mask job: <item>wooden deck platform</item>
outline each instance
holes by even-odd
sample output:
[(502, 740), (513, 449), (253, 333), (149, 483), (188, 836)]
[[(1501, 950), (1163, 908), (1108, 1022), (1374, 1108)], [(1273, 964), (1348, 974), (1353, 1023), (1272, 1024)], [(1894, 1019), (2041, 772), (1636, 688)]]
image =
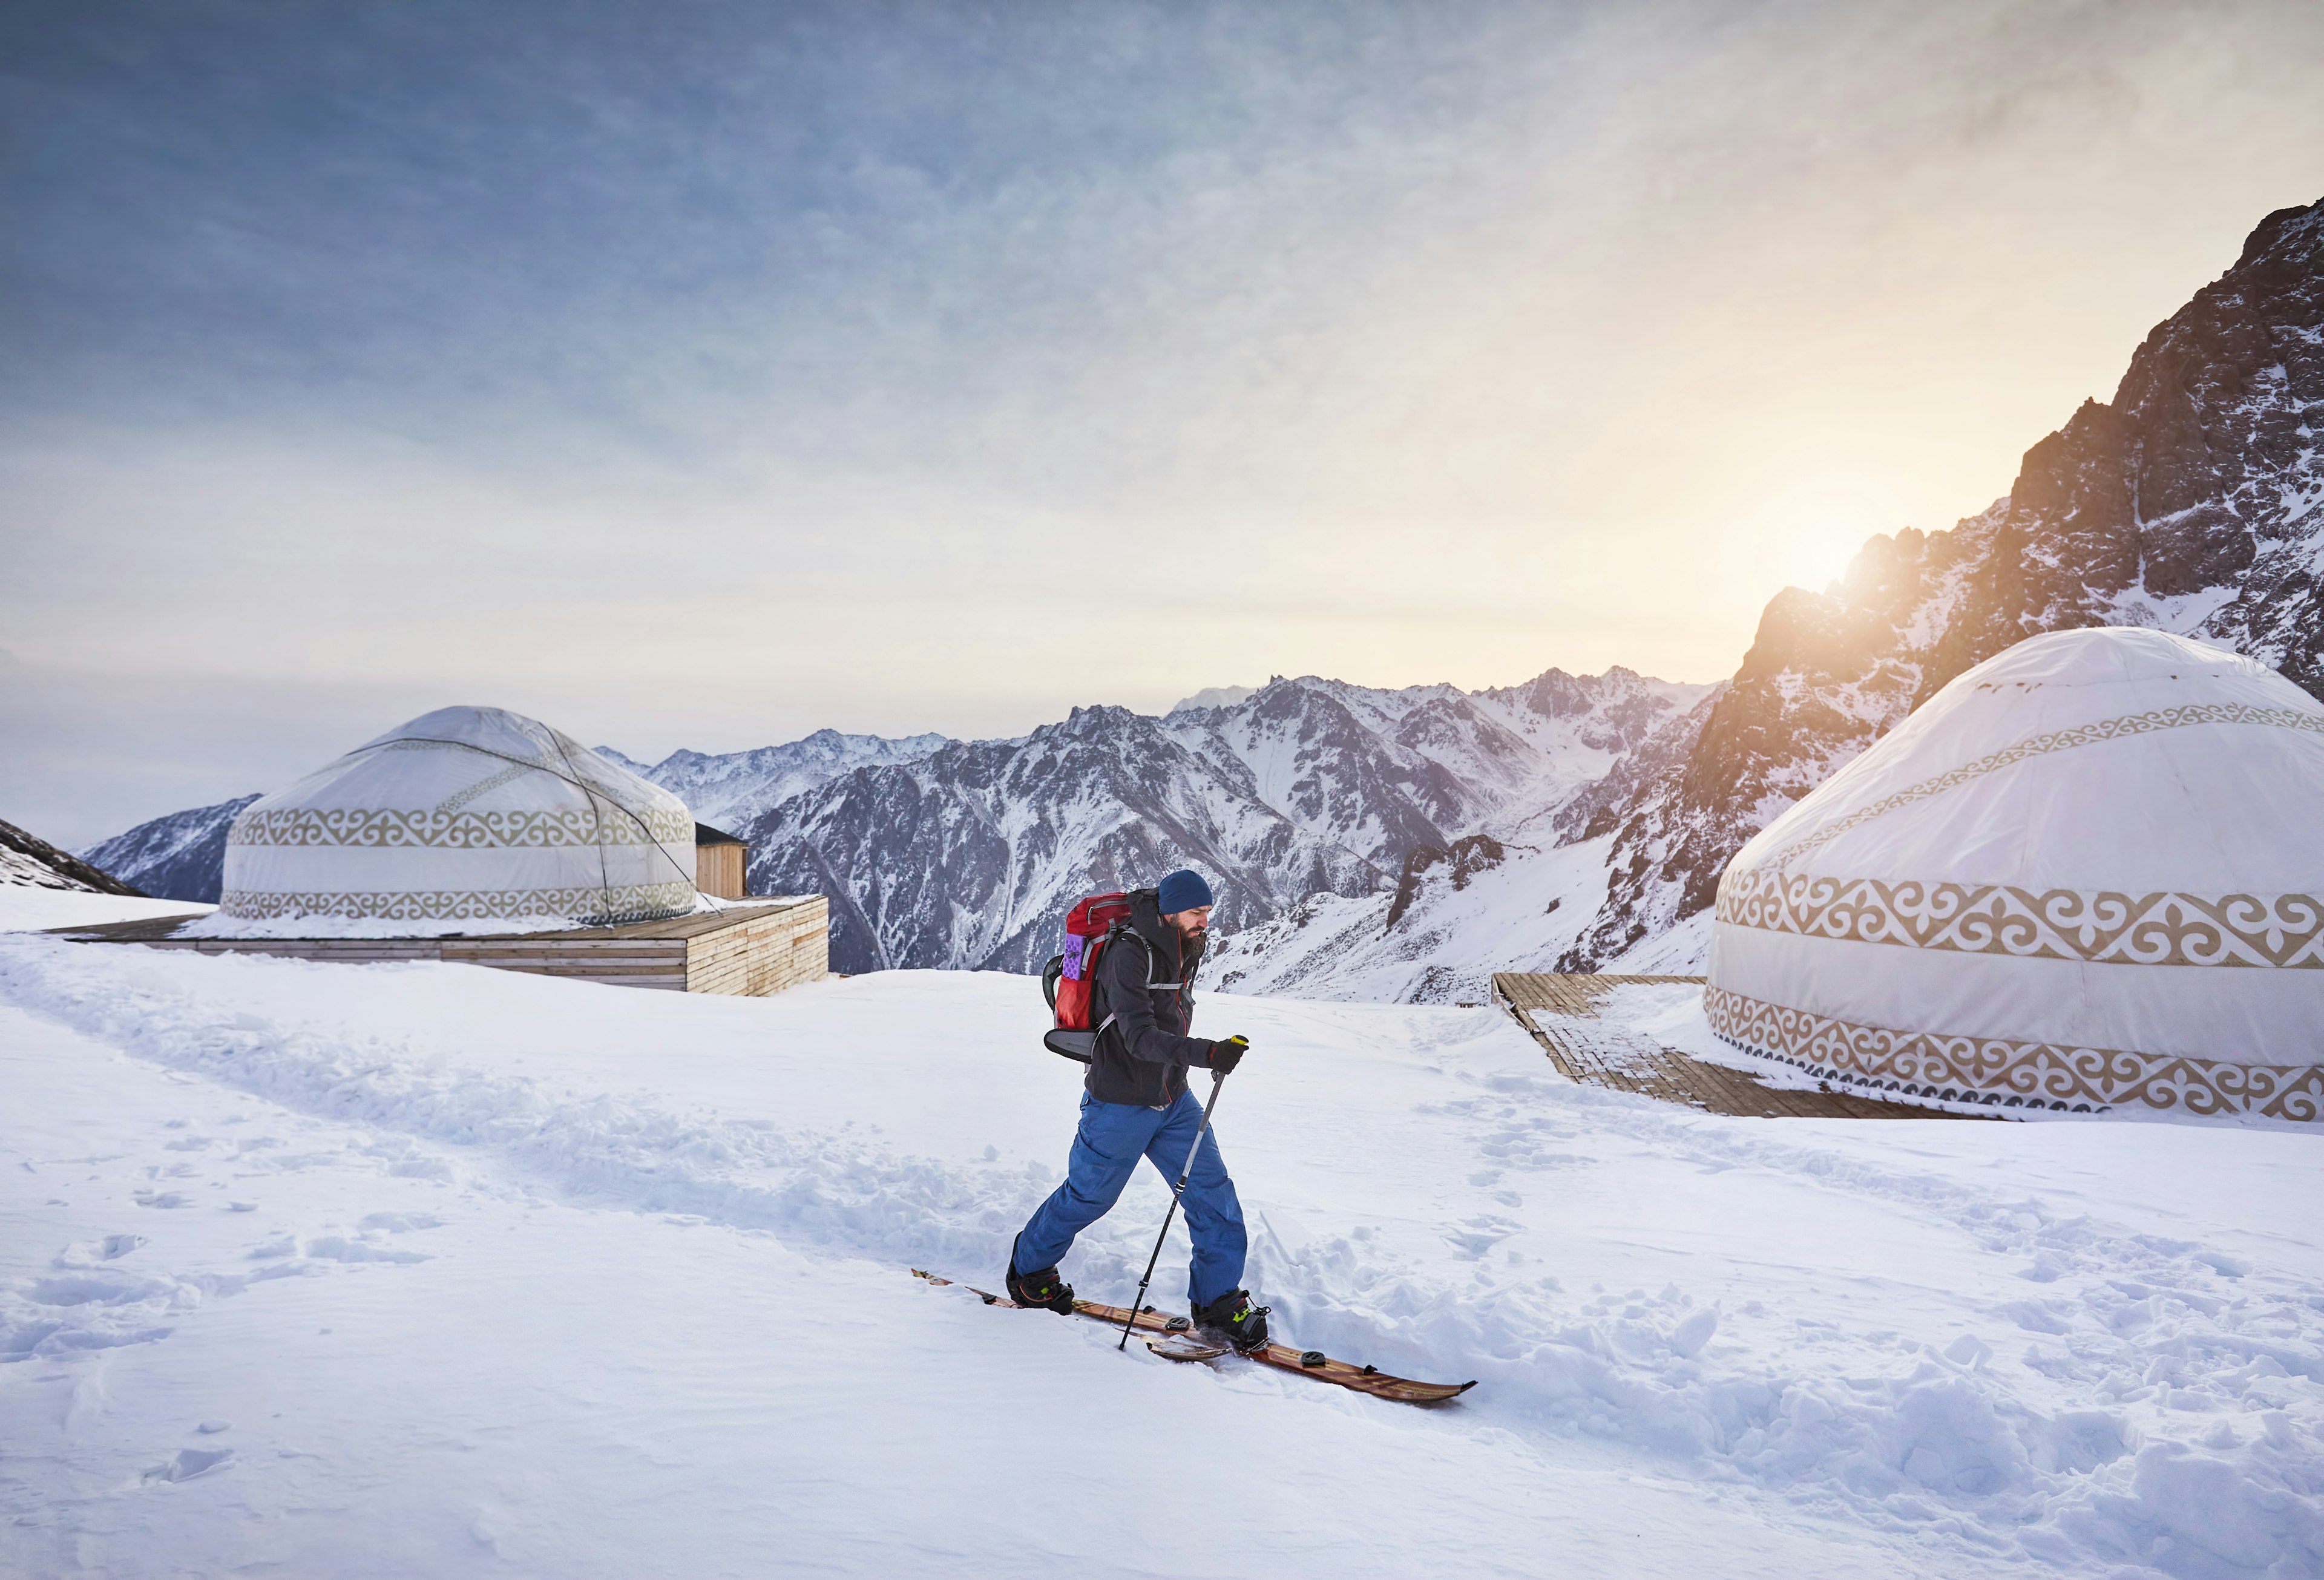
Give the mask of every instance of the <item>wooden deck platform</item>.
[(1699, 976), (1498, 974), (1491, 978), (1494, 999), (1539, 1043), (1560, 1072), (1574, 1081), (1637, 1093), (1712, 1113), (1737, 1116), (1932, 1119), (1980, 1117), (1863, 1098), (1841, 1092), (1794, 1090), (1767, 1086), (1745, 1070), (1698, 1060), (1599, 1022), (1598, 1006), (1624, 986), (1703, 982)]
[(411, 938), (216, 939), (178, 936), (196, 914), (51, 930), (76, 942), (134, 944), (207, 953), (253, 953), (343, 963), (443, 960), (606, 984), (693, 992), (764, 996), (828, 975), (827, 902), (822, 896), (768, 897), (757, 904), (662, 921), (530, 933)]

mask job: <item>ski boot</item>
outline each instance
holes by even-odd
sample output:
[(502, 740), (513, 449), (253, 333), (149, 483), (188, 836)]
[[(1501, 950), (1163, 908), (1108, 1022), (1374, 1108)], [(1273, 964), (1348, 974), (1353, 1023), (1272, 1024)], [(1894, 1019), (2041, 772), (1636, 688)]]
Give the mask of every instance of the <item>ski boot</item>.
[(1194, 1310), (1194, 1320), (1198, 1330), (1221, 1337), (1240, 1354), (1249, 1355), (1265, 1347), (1269, 1339), (1266, 1318), (1270, 1307), (1252, 1305), (1248, 1291), (1237, 1290)]
[(1047, 1309), (1060, 1314), (1072, 1315), (1074, 1310), (1073, 1288), (1062, 1280), (1057, 1269), (1053, 1267), (1021, 1275), (1016, 1268), (1015, 1244), (1012, 1240), (1011, 1256), (1005, 1280), (1005, 1288), (1010, 1300), (1021, 1307)]

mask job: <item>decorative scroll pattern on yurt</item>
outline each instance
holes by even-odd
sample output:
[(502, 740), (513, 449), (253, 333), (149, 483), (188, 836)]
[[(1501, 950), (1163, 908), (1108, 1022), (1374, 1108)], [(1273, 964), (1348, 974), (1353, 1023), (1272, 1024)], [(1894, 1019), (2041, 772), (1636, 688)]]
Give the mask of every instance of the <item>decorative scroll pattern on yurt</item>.
[(690, 880), (665, 884), (530, 889), (362, 892), (317, 891), (235, 891), (220, 909), (239, 919), (267, 920), (302, 916), (371, 917), (389, 922), (500, 920), (550, 916), (574, 916), (610, 923), (661, 916), (690, 908), (696, 891)]
[(2237, 703), (2196, 703), (2121, 716), (2034, 736), (1889, 795), (1772, 854), (1759, 865), (1778, 868), (1825, 845), (1849, 830), (1902, 806), (1932, 796), (2027, 758), (2153, 731), (2205, 724), (2239, 724), (2289, 729), (2324, 735), (2324, 716), (2288, 708), (2272, 708)]
[(2034, 890), (2008, 886), (1796, 876), (1763, 868), (1746, 873), (1730, 872), (1719, 888), (1714, 920), (1729, 924), (1826, 939), (1978, 953), (2141, 965), (2263, 967), (2324, 969), (2324, 900), (2307, 894), (2200, 896), (2171, 892), (2135, 895), (2097, 890)]
[(236, 844), (254, 846), (429, 847), (459, 849), (691, 844), (694, 826), (689, 813), (659, 807), (633, 811), (618, 807), (609, 811), (578, 808), (446, 813), (442, 808), (408, 810), (387, 808), (250, 808), (236, 817), (231, 836)]
[(1845, 1082), (1874, 1094), (1889, 1092), (1946, 1102), (2083, 1111), (2134, 1104), (2202, 1116), (2256, 1113), (2269, 1117), (2311, 1122), (2324, 1116), (2324, 1065), (2265, 1065), (1860, 1024), (1763, 1002), (1715, 986), (1705, 988), (1704, 1008), (1713, 1033), (1746, 1052), (1794, 1064), (1823, 1079)]

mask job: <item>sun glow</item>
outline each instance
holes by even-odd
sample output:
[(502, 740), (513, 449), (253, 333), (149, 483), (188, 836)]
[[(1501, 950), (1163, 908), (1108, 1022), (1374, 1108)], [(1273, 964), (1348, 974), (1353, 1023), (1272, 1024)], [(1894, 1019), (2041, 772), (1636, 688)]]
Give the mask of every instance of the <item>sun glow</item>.
[(1867, 473), (1830, 473), (1812, 475), (1786, 484), (1742, 508), (1719, 528), (1720, 561), (1726, 574), (1749, 578), (1770, 592), (1780, 584), (1821, 591), (1840, 577), (1868, 538), (1911, 525), (1912, 501), (1892, 479)]

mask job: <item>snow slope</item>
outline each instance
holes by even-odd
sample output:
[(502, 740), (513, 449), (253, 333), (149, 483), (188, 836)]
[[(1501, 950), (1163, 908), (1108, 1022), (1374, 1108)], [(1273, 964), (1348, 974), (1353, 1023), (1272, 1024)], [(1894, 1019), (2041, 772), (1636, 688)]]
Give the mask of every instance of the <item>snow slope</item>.
[[(1416, 1375), (1483, 1380), (1460, 1404), (1432, 1412), (1381, 1404), (1242, 1364), (1176, 1368), (1047, 1314), (997, 1311), (908, 1277), (909, 1263), (991, 1280), (1020, 1219), (1056, 1180), (1075, 1102), (1074, 1070), (1037, 1050), (1038, 989), (999, 973), (890, 972), (753, 1000), (641, 993), (444, 965), (354, 968), (5, 938), (0, 956), (0, 1572), (45, 1574), (761, 1574), (766, 1571), (1256, 1574), (2310, 1575), (2324, 1566), (2324, 1232), (2312, 1208), (2324, 1171), (2316, 1136), (2211, 1125), (1734, 1122), (1568, 1086), (1493, 1012), (1213, 998), (1204, 1017), (1257, 1043), (1218, 1111), (1254, 1234), (1253, 1280), (1289, 1337)], [(1066, 1263), (1087, 1293), (1127, 1296), (1164, 1199), (1146, 1176)]]
[(94, 925), (105, 923), (164, 916), (196, 916), (213, 911), (214, 906), (178, 900), (136, 898), (82, 891), (11, 886), (0, 886), (0, 926), (32, 931)]
[(1409, 1004), (1485, 1003), (1495, 971), (1546, 971), (1588, 924), (1605, 886), (1606, 837), (1568, 846), (1526, 847), (1473, 835), (1445, 850), (1416, 851), (1397, 895), (1312, 896), (1259, 926), (1214, 938), (1204, 974), (1222, 991)]

